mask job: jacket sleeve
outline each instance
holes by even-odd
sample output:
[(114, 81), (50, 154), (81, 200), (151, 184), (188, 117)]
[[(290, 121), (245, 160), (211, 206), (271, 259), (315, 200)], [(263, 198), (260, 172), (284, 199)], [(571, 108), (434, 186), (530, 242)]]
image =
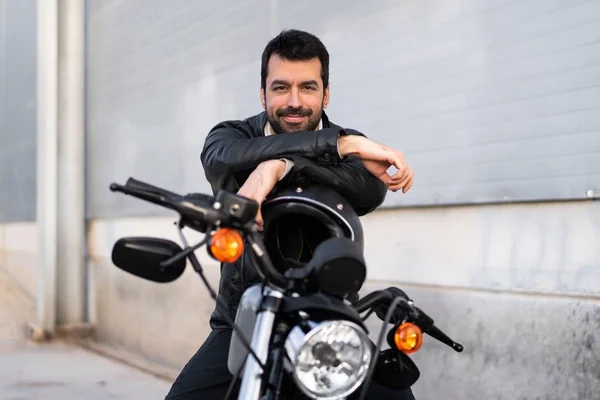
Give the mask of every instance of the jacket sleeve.
[(356, 157), (347, 157), (337, 165), (318, 165), (312, 161), (301, 157), (292, 157), (294, 165), (285, 181), (289, 183), (300, 182), (312, 182), (331, 187), (347, 199), (359, 216), (366, 215), (382, 204), (385, 199), (387, 191), (386, 185), (367, 170), (361, 160)]
[(257, 165), (266, 160), (285, 158), (292, 160), (294, 165), (281, 184), (293, 182), (296, 178), (305, 179), (332, 187), (349, 200), (359, 215), (367, 214), (383, 203), (387, 192), (387, 187), (367, 170), (360, 159), (356, 157), (339, 157), (337, 146), (338, 136), (348, 134), (366, 136), (358, 131), (336, 127), (313, 131), (292, 132), (265, 137), (252, 137), (234, 122), (224, 122), (214, 127), (207, 136), (201, 156), (203, 168), (214, 193), (219, 189), (238, 190)]
[(213, 128), (206, 138), (201, 157), (201, 161), (207, 178), (213, 189), (223, 187), (228, 179), (234, 179), (240, 185), (247, 177), (261, 162), (272, 159), (300, 156), (314, 161), (320, 165), (335, 165), (340, 161), (337, 145), (339, 134), (344, 131), (339, 128), (328, 128), (317, 131), (292, 132), (278, 135), (254, 137), (247, 137), (242, 128), (231, 122), (224, 122)]

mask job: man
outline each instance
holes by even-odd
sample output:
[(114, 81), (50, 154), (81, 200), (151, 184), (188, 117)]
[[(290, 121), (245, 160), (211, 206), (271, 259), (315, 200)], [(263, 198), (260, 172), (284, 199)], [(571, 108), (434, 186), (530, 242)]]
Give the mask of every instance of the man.
[[(329, 56), (325, 47), (317, 37), (303, 31), (284, 31), (268, 43), (262, 55), (260, 99), (264, 112), (242, 121), (225, 121), (214, 127), (207, 136), (201, 157), (206, 176), (214, 191), (225, 189), (253, 199), (261, 204), (276, 185), (316, 182), (329, 185), (347, 198), (360, 216), (377, 208), (384, 201), (387, 190), (407, 192), (412, 187), (413, 173), (400, 152), (370, 140), (357, 131), (342, 128), (330, 122), (324, 111), (328, 105), (330, 96), (329, 79)], [(223, 399), (232, 377), (227, 368), (228, 349), (232, 331), (223, 318), (223, 312), (227, 312), (233, 320), (240, 298), (248, 283), (244, 278), (245, 266), (240, 262), (233, 264), (222, 264), (218, 296), (228, 306), (227, 310), (215, 309), (210, 321), (212, 331), (204, 344), (184, 368), (166, 399)], [(413, 399), (411, 391), (388, 393), (396, 399)], [(387, 395), (373, 384), (369, 395), (384, 400)], [(386, 171), (394, 166), (397, 170), (392, 176)], [(260, 211), (257, 216), (259, 227), (263, 223)]]

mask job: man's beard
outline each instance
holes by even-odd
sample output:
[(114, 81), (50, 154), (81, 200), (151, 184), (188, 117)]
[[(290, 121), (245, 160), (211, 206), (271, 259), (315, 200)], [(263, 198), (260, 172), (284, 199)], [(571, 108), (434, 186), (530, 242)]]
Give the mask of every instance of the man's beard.
[[(313, 131), (316, 130), (319, 125), (322, 115), (323, 110), (322, 106), (316, 114), (309, 108), (305, 108), (301, 107), (297, 108), (288, 107), (286, 108), (277, 110), (273, 113), (267, 111), (267, 120), (275, 133), (302, 131), (301, 130)], [(309, 118), (307, 120), (296, 123), (288, 123), (282, 119), (286, 116), (304, 116)]]

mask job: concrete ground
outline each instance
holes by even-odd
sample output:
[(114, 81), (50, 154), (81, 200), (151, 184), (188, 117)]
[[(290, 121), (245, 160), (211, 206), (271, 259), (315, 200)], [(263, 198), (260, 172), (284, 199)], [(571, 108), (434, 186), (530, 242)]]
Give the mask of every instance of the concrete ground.
[(84, 399), (88, 400), (113, 399), (164, 399), (170, 385), (166, 382), (135, 369), (74, 346), (61, 343), (38, 345), (20, 343), (9, 347), (5, 345), (0, 351), (0, 398), (4, 400), (33, 400)]
[(61, 342), (38, 344), (28, 342), (23, 339), (25, 323), (30, 322), (35, 315), (30, 298), (4, 274), (0, 273), (0, 400), (45, 400), (84, 399), (88, 400), (125, 399), (131, 400), (142, 399), (164, 399), (170, 386), (169, 382), (144, 373), (139, 370), (89, 351), (75, 345)]

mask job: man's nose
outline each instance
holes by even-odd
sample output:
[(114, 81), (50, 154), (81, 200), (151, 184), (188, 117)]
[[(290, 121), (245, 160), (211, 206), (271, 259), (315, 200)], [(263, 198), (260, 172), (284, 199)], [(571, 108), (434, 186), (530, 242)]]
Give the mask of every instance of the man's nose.
[(290, 92), (287, 103), (288, 107), (297, 108), (301, 106), (299, 91), (295, 88), (293, 88)]

